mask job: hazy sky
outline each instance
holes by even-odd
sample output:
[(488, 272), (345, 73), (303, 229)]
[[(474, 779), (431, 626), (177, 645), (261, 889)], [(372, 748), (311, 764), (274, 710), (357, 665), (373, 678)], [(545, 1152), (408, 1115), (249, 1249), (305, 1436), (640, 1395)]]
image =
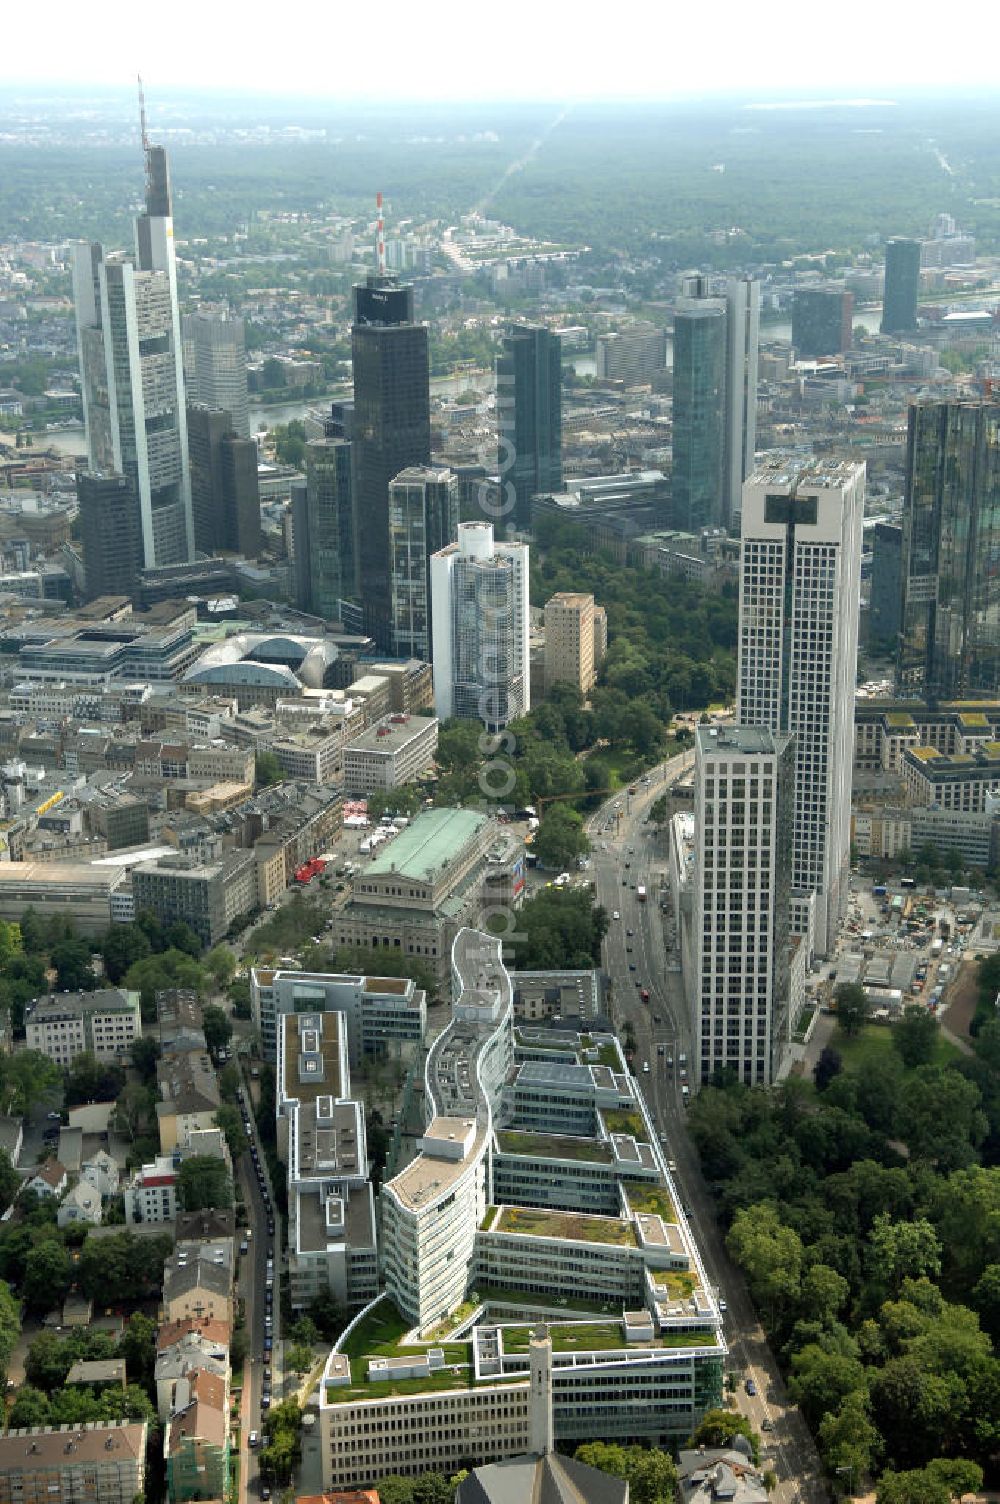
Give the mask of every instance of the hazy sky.
[(414, 0), (365, 5), (343, 0), (305, 0), (283, 5), (269, 0), (105, 0), (98, 6), (54, 0), (37, 11), (21, 2), (5, 6), (0, 66), (5, 91), (14, 83), (126, 84), (141, 70), (151, 93), (172, 86), (318, 94), (339, 100), (385, 94), (393, 99), (504, 98), (672, 97), (701, 92), (779, 90), (804, 95), (844, 88), (880, 94), (905, 86), (970, 87), (997, 84), (1000, 9), (995, 0), (967, 0), (960, 8), (960, 30), (947, 29), (937, 0), (873, 0), (862, 6), (777, 0), (759, 6), (744, 0), (717, 0), (710, 5), (664, 0), (636, 0), (625, 6), (590, 0)]

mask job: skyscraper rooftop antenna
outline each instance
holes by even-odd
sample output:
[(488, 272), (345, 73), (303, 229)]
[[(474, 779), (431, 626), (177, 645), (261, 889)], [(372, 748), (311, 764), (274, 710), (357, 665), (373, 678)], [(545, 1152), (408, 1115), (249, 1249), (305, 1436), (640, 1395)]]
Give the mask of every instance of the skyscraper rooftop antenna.
[(140, 116), (140, 126), (141, 142), (144, 155), (144, 162), (147, 187), (147, 194), (149, 189), (151, 173), (150, 166), (150, 145), (148, 133), (144, 91), (141, 73), (137, 76)]
[(148, 151), (149, 145), (143, 83), (141, 74), (137, 76), (140, 117), (141, 142), (144, 151)]
[(382, 192), (378, 190), (376, 199), (377, 209), (377, 234), (376, 257), (376, 268), (379, 276), (384, 276), (386, 272), (385, 245), (384, 240), (383, 199)]

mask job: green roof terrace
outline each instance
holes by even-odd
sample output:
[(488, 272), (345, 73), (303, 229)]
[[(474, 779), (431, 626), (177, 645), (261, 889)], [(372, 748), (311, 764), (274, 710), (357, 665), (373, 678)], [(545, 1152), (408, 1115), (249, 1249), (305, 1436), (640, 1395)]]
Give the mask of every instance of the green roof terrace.
[(535, 1158), (568, 1160), (612, 1164), (613, 1158), (610, 1148), (606, 1143), (589, 1138), (507, 1130), (497, 1131), (497, 1143), (501, 1153)]
[(642, 1116), (636, 1109), (604, 1108), (601, 1114), (608, 1134), (623, 1134), (631, 1136), (640, 1141), (648, 1141), (648, 1134)]
[[(713, 1345), (718, 1341), (715, 1331), (710, 1325), (698, 1330), (669, 1330), (654, 1337), (652, 1341), (644, 1340), (630, 1345), (626, 1340), (622, 1321), (551, 1323), (547, 1329), (551, 1337), (554, 1352), (574, 1352), (611, 1351), (631, 1347), (635, 1349), (685, 1347)], [(527, 1353), (532, 1326), (502, 1326), (504, 1354), (512, 1356)]]
[(496, 1225), (497, 1232), (530, 1237), (552, 1238), (570, 1241), (598, 1243), (621, 1247), (638, 1247), (636, 1233), (631, 1222), (608, 1217), (557, 1210), (505, 1206)]

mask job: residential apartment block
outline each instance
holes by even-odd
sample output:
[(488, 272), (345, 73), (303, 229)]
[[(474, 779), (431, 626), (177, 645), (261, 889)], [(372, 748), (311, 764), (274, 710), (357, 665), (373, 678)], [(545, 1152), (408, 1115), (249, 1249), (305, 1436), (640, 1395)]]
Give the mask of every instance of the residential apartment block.
[(108, 1424), (90, 1423), (52, 1428), (13, 1429), (0, 1437), (0, 1504), (52, 1504), (52, 1499), (87, 1500), (89, 1504), (131, 1504), (144, 1490), (146, 1465), (147, 1423), (118, 1422)]
[(61, 1066), (68, 1067), (77, 1055), (90, 1051), (104, 1064), (116, 1063), (128, 1056), (132, 1042), (142, 1035), (139, 993), (111, 989), (90, 993), (64, 993), (33, 1001), (25, 1010), (26, 1047), (40, 1052)]

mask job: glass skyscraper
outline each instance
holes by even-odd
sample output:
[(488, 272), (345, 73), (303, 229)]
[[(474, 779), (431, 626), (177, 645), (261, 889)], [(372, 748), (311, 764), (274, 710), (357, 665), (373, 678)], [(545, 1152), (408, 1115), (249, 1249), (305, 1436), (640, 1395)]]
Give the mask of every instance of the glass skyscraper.
[(561, 339), (546, 329), (526, 326), (512, 328), (504, 337), (502, 351), (496, 361), (496, 392), (498, 439), (498, 468), (500, 477), (502, 514), (496, 520), (498, 526), (513, 522), (520, 530), (531, 527), (531, 499), (534, 494), (558, 492), (562, 490), (562, 394)]
[(892, 333), (916, 329), (920, 271), (921, 247), (919, 240), (896, 237), (889, 240), (886, 247), (883, 306), (881, 333)]
[(143, 566), (150, 568), (185, 562), (193, 558), (194, 541), (180, 319), (178, 307), (169, 175), (165, 149), (146, 145), (146, 209), (136, 222), (136, 254), (106, 254), (101, 244), (77, 245), (74, 257), (74, 288), (89, 466), (94, 473), (123, 475), (130, 485), (138, 514)]
[[(340, 620), (340, 602), (343, 595), (348, 594), (352, 576), (351, 564), (353, 553), (352, 445), (343, 439), (319, 439), (306, 444), (306, 486), (305, 511), (308, 557), (309, 598), (311, 611), (327, 620)], [(294, 544), (297, 551), (300, 541), (296, 535)]]
[(389, 499), (393, 637), (395, 655), (430, 661), (432, 644), (430, 557), (456, 539), (459, 516), (458, 481), (450, 468), (412, 467), (404, 471), (391, 482)]
[(993, 696), (1000, 690), (1000, 404), (986, 400), (914, 403), (909, 413), (902, 553), (903, 613), (898, 666), (899, 689), (935, 700), (981, 694)]
[(694, 534), (706, 527), (726, 525), (726, 475), (725, 470), (726, 414), (727, 311), (724, 299), (700, 297), (680, 300), (675, 314), (673, 380), (673, 452), (671, 521), (675, 527)]
[(386, 651), (392, 648), (389, 486), (394, 477), (409, 466), (431, 464), (428, 336), (426, 327), (413, 321), (413, 287), (401, 285), (392, 277), (372, 273), (365, 284), (355, 288), (355, 320), (352, 331), (354, 394), (352, 452), (355, 535), (359, 558), (360, 593), (366, 629)]

